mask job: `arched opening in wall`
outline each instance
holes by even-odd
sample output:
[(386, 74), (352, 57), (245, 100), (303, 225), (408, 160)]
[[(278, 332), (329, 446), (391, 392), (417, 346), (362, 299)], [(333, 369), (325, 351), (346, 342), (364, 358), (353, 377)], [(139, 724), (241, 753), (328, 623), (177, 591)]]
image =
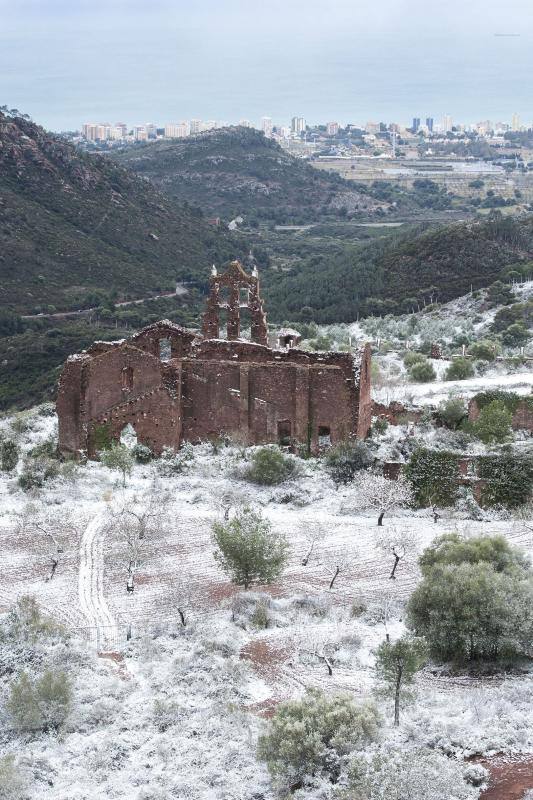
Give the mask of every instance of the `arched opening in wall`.
[(130, 449), (136, 446), (138, 442), (136, 433), (134, 428), (129, 422), (122, 430), (120, 436), (120, 444), (124, 445)]
[(161, 361), (167, 361), (171, 359), (171, 344), (170, 339), (166, 338), (159, 339), (159, 353)]
[(228, 311), (227, 307), (221, 307), (219, 310), (219, 339), (227, 339), (227, 331)]
[(239, 338), (244, 340), (251, 341), (251, 318), (250, 309), (246, 306), (240, 306), (240, 334)]

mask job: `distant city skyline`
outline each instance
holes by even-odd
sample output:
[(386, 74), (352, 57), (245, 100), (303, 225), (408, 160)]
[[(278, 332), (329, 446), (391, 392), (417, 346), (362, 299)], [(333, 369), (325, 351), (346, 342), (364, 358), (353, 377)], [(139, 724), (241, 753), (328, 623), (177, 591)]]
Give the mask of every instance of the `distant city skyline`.
[(529, 77), (533, 71), (533, 17), (528, 0), (508, 0), (504, 11), (491, 2), (450, 0), (444, 5), (428, 7), (417, 0), (335, 0), (329, 6), (317, 0), (269, 0), (261, 5), (240, 0), (206, 0), (196, 8), (184, 0), (46, 0), (0, 0), (0, 104), (18, 108), (51, 130), (72, 130), (89, 120), (178, 122), (184, 119), (251, 119), (255, 123), (268, 116), (274, 124), (290, 124), (296, 114), (311, 124), (332, 121), (359, 123), (371, 120), (410, 124), (413, 118), (440, 120), (445, 114), (471, 125), (482, 119), (510, 120), (516, 112), (525, 123), (533, 120)]

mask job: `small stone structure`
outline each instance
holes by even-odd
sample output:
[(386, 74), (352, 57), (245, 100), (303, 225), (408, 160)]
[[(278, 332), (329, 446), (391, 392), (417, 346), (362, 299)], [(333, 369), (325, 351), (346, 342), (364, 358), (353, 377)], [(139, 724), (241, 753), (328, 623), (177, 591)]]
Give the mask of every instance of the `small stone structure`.
[[(256, 270), (249, 276), (236, 260), (222, 276), (213, 268), (201, 335), (164, 320), (148, 326), (132, 337), (116, 342), (98, 342), (83, 352), (66, 359), (58, 388), (59, 448), (63, 455), (76, 457), (85, 454), (92, 458), (110, 441), (119, 441), (123, 429), (131, 424), (139, 441), (159, 455), (166, 446), (177, 450), (184, 441), (195, 442), (228, 434), (248, 444), (299, 442), (313, 449), (351, 437), (365, 438), (370, 428), (372, 406), (370, 396), (370, 345), (355, 353), (306, 352), (289, 346), (274, 350), (268, 346), (266, 317), (259, 291), (259, 278)], [(251, 342), (240, 338), (242, 311), (250, 316)], [(219, 338), (223, 315), (226, 319), (227, 339)]]

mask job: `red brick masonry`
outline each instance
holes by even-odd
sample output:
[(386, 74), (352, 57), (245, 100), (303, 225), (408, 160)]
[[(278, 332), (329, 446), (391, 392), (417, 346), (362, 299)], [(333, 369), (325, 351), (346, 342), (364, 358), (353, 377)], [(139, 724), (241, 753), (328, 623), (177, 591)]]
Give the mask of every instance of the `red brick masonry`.
[[(125, 425), (132, 424), (139, 441), (159, 455), (165, 446), (178, 449), (183, 441), (196, 442), (224, 434), (249, 444), (284, 442), (289, 439), (310, 444), (313, 451), (329, 440), (334, 443), (352, 436), (364, 438), (370, 429), (372, 406), (370, 396), (370, 348), (368, 344), (356, 353), (313, 353), (291, 348), (278, 351), (267, 346), (266, 319), (259, 293), (258, 273), (247, 275), (238, 262), (233, 262), (226, 274), (219, 276), (213, 271), (202, 336), (165, 320), (152, 324), (130, 338), (117, 342), (97, 342), (88, 350), (67, 359), (60, 379), (57, 402), (60, 452), (64, 455), (95, 457), (102, 435), (117, 442)], [(246, 308), (250, 314), (252, 342), (240, 339), (240, 308)], [(221, 309), (227, 313), (227, 339), (218, 339)], [(228, 293), (227, 300), (222, 298), (223, 289)]]

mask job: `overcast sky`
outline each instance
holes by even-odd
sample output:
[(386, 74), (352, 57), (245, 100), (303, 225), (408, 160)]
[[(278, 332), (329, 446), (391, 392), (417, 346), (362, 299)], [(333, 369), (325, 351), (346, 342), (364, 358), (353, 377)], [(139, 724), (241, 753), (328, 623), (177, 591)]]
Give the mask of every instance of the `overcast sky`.
[[(0, 0), (0, 104), (18, 108), (54, 130), (79, 128), (84, 121), (166, 122), (194, 118), (236, 121), (271, 116), (275, 122), (286, 122), (295, 114), (312, 121), (365, 122), (369, 120), (410, 122), (413, 116), (441, 118), (447, 112), (457, 121), (508, 120), (516, 110), (525, 122), (533, 122), (533, 0), (449, 0), (440, 3), (431, 0), (251, 0), (13, 0)], [(516, 33), (518, 37), (495, 36)]]

